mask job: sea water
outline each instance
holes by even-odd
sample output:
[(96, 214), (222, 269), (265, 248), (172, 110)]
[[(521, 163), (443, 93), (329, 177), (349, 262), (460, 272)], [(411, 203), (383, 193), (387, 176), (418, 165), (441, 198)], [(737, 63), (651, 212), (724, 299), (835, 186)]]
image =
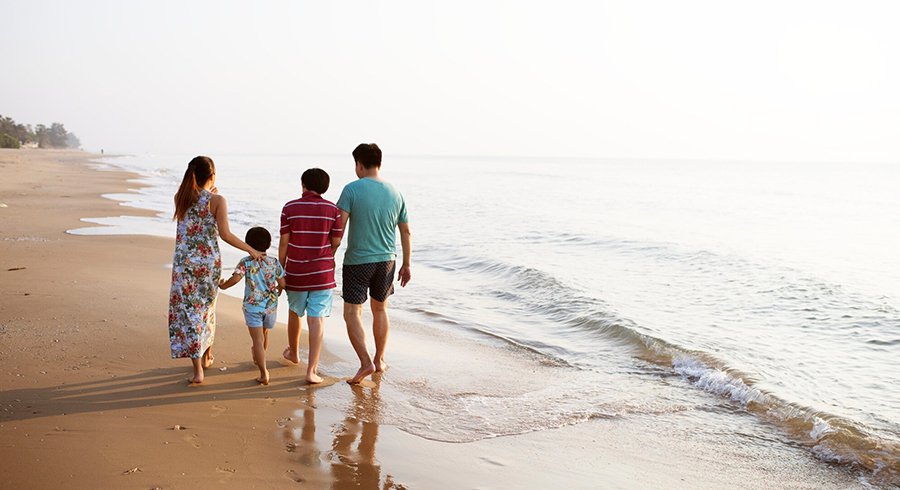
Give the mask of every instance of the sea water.
[[(480, 343), (486, 350), (506, 344), (555, 368), (558, 381), (535, 392), (504, 392), (497, 387), (442, 394), (408, 383), (409, 396), (384, 414), (404, 430), (436, 440), (466, 441), (636, 413), (683, 411), (689, 416), (733, 416), (734, 433), (803, 446), (824, 462), (836, 463), (891, 482), (900, 475), (900, 219), (900, 166), (871, 164), (387, 156), (382, 175), (397, 186), (406, 199), (414, 238), (414, 282), (393, 300), (394, 309), (439, 334)], [(266, 226), (277, 238), (281, 205), (299, 195), (301, 171), (316, 165), (331, 174), (331, 188), (324, 196), (336, 202), (342, 186), (356, 178), (350, 155), (215, 155), (219, 192), (227, 197), (232, 228), (240, 235), (251, 226)], [(159, 218), (102, 218), (94, 222), (112, 227), (78, 231), (143, 233), (174, 236), (171, 202), (190, 155), (143, 155), (105, 159), (104, 163), (140, 173), (143, 187), (130, 194), (108, 196), (127, 205), (158, 210)], [(228, 250), (225, 266), (240, 257)]]

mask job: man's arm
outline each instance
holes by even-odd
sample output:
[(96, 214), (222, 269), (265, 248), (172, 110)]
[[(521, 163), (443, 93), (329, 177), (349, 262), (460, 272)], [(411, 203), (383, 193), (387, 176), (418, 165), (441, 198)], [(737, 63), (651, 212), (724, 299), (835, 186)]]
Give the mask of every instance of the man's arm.
[(402, 288), (411, 280), (410, 264), (411, 254), (411, 235), (408, 223), (399, 223), (398, 226), (400, 232), (402, 251), (402, 264), (398, 274), (398, 278)]
[(340, 222), (339, 227), (341, 231), (341, 236), (337, 237), (331, 236), (331, 245), (332, 255), (334, 256), (337, 250), (342, 242), (342, 237), (347, 231), (349, 220), (350, 213), (340, 208), (340, 217), (339, 215)]

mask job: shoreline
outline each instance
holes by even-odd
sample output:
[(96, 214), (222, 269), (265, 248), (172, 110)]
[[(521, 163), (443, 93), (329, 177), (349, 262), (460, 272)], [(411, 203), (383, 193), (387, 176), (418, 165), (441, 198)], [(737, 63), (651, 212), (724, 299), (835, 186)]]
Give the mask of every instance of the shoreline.
[[(391, 367), (380, 382), (352, 388), (333, 377), (315, 389), (302, 385), (303, 366), (284, 366), (278, 360), (284, 338), (283, 314), (267, 356), (273, 383), (257, 387), (238, 298), (219, 298), (215, 364), (203, 386), (188, 389), (183, 381), (190, 369), (187, 361), (168, 359), (165, 316), (173, 238), (126, 235), (71, 235), (65, 230), (94, 226), (80, 220), (88, 216), (155, 216), (157, 212), (122, 206), (100, 195), (127, 191), (138, 174), (92, 169), (87, 162), (101, 156), (78, 152), (0, 151), (0, 201), (10, 206), (0, 210), (5, 227), (0, 232), (0, 292), (5, 297), (0, 312), (0, 360), (5, 368), (0, 396), (0, 455), (7, 463), (0, 471), (0, 479), (17, 488), (63, 485), (69, 488), (182, 486), (281, 487), (297, 482), (317, 488), (344, 488), (361, 484), (388, 488), (529, 487), (561, 486), (630, 488), (646, 486), (840, 488), (861, 485), (853, 477), (812, 459), (799, 448), (769, 448), (766, 458), (731, 447), (724, 454), (713, 440), (698, 444), (677, 420), (679, 415), (615, 417), (578, 422), (555, 428), (461, 443), (431, 441), (381, 421), (389, 418), (410, 376), (427, 390), (459, 392), (469, 384), (484, 383), (485, 372), (514, 380), (494, 379), (492, 388), (523, 391), (549, 381), (537, 378), (547, 372), (531, 360), (490, 348), (473, 350), (464, 342), (430, 337), (434, 333), (394, 320)], [(335, 353), (322, 361), (342, 375), (352, 376), (355, 358), (350, 356), (339, 315), (327, 321), (325, 345)]]

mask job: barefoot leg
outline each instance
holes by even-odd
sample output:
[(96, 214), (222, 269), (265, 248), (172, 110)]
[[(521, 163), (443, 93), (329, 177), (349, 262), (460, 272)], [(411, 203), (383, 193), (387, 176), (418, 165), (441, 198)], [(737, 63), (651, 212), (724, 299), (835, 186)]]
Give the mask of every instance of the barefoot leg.
[(204, 382), (204, 373), (201, 358), (192, 358), (191, 361), (192, 361), (193, 373), (192, 377), (188, 379), (189, 384), (198, 384)]
[(371, 298), (370, 305), (373, 316), (373, 331), (376, 350), (373, 358), (373, 362), (376, 372), (382, 372), (386, 370), (387, 366), (384, 360), (384, 356), (387, 342), (390, 324), (387, 308), (388, 308), (387, 301), (381, 302)]
[(253, 343), (252, 349), (253, 353), (253, 361), (259, 369), (259, 377), (256, 378), (256, 381), (262, 384), (267, 385), (269, 382), (269, 373), (266, 367), (264, 344), (264, 327), (248, 327), (248, 330)]
[(357, 384), (375, 371), (375, 367), (370, 358), (367, 351), (365, 335), (361, 316), (362, 312), (362, 304), (356, 304), (344, 303), (344, 317), (347, 329), (349, 339), (360, 361), (361, 367), (354, 377), (347, 381), (351, 384)]
[(294, 311), (289, 311), (288, 326), (288, 340), (289, 346), (283, 351), (283, 357), (288, 361), (295, 364), (299, 364), (299, 342), (301, 330), (301, 318)]
[(203, 354), (201, 358), (201, 364), (203, 368), (208, 368), (212, 366), (214, 361), (214, 357), (212, 351), (212, 346), (209, 346)]
[(323, 379), (319, 376), (317, 372), (324, 332), (324, 318), (318, 317), (309, 317), (308, 315), (307, 320), (309, 328), (309, 353), (307, 371), (305, 379), (307, 383), (312, 384), (322, 383)]

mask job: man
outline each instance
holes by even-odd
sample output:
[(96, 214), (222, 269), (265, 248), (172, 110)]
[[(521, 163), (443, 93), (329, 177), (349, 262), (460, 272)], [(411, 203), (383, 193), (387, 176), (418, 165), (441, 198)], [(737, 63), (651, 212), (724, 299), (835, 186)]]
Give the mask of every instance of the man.
[[(376, 144), (360, 144), (353, 152), (358, 180), (345, 186), (337, 203), (345, 229), (349, 227), (346, 252), (344, 257), (342, 293), (344, 304), (344, 316), (350, 341), (360, 361), (361, 368), (347, 383), (356, 384), (375, 372), (383, 372), (386, 368), (384, 357), (389, 328), (387, 300), (394, 291), (392, 283), (396, 264), (396, 230), (401, 231), (402, 263), (397, 277), (404, 288), (411, 278), (410, 267), (411, 239), (405, 203), (401, 194), (390, 184), (379, 177), (382, 157), (381, 149)], [(375, 342), (374, 358), (369, 357), (362, 320), (363, 305), (367, 299), (371, 295), (370, 306), (373, 316), (373, 331)]]

